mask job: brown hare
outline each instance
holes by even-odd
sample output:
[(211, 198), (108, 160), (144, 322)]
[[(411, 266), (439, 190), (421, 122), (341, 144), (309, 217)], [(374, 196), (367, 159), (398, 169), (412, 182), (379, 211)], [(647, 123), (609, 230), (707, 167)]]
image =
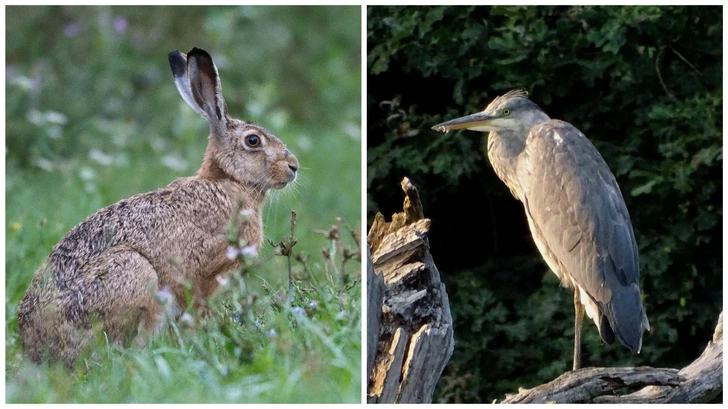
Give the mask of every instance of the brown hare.
[(102, 329), (110, 342), (124, 345), (141, 333), (152, 334), (160, 330), (164, 317), (164, 308), (154, 299), (154, 292), (162, 290), (172, 295), (172, 314), (181, 314), (187, 303), (183, 282), (191, 284), (194, 307), (200, 309), (219, 284), (217, 277), (235, 267), (237, 262), (226, 257), (225, 230), (240, 202), (249, 216), (247, 222), (240, 224), (240, 234), (247, 244), (259, 249), (263, 240), (261, 206), (269, 189), (280, 189), (295, 180), (299, 164), (297, 159), (278, 138), (262, 127), (229, 117), (222, 94), (219, 75), (210, 54), (194, 47), (187, 55), (175, 50), (168, 55), (176, 86), (186, 102), (209, 122), (210, 134), (202, 165), (196, 176), (176, 179), (164, 188), (131, 197), (97, 211), (72, 229), (53, 249), (44, 265), (37, 271), (18, 308), (18, 321), (23, 350), (35, 363), (45, 359), (72, 366), (93, 337), (95, 328)]

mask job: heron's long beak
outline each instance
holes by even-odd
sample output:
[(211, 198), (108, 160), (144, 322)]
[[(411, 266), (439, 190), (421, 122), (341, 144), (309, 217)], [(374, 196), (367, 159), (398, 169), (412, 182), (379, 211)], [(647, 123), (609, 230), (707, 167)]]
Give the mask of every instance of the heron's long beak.
[(494, 117), (484, 111), (455, 119), (433, 126), (431, 129), (442, 132), (447, 132), (451, 130), (464, 129), (468, 129), (480, 131), (486, 131), (490, 130), (489, 123)]

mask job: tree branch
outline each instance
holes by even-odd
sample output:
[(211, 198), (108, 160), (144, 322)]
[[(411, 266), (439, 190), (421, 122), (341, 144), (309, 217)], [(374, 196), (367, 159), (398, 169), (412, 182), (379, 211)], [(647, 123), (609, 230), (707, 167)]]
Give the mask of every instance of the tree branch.
[[(501, 403), (683, 403), (708, 402), (722, 392), (722, 346), (723, 342), (722, 315), (721, 311), (713, 338), (699, 358), (681, 370), (666, 368), (639, 367), (635, 368), (588, 368), (567, 372), (549, 383), (526, 390), (521, 389), (517, 395), (508, 395)], [(637, 391), (620, 395), (636, 388), (642, 388)]]

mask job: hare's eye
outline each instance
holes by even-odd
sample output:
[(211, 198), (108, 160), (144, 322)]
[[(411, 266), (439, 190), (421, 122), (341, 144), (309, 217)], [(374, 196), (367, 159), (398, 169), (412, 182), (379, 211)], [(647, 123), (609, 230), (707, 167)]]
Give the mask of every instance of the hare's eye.
[(245, 135), (244, 141), (247, 146), (252, 148), (256, 148), (261, 146), (261, 137), (255, 134), (251, 134), (246, 136)]

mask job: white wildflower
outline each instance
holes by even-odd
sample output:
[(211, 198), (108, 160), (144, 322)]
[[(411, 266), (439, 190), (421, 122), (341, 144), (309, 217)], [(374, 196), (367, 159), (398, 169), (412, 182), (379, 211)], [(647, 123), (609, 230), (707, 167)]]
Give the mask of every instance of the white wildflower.
[(185, 312), (179, 319), (180, 323), (189, 327), (195, 326), (194, 325), (194, 318), (189, 313)]
[(113, 157), (105, 153), (95, 149), (92, 149), (89, 153), (89, 158), (94, 161), (102, 165), (107, 166), (113, 164)]
[(242, 248), (241, 253), (242, 255), (250, 257), (257, 257), (258, 253), (258, 251), (255, 245), (250, 245)]
[(34, 162), (34, 164), (44, 170), (48, 171), (52, 171), (56, 168), (53, 162), (45, 158), (41, 157), (38, 157)]
[(89, 181), (95, 179), (95, 173), (92, 168), (84, 166), (79, 171), (79, 175), (81, 179), (85, 181)]
[(162, 290), (156, 291), (154, 294), (159, 302), (163, 305), (166, 305), (174, 301), (174, 296), (171, 292), (169, 286), (165, 286)]
[(230, 260), (234, 260), (240, 252), (238, 248), (232, 246), (228, 246), (226, 254), (226, 257)]
[(229, 285), (229, 279), (221, 275), (217, 275), (216, 278), (220, 286), (224, 287), (228, 285)]
[(343, 132), (347, 134), (352, 140), (357, 141), (361, 141), (361, 128), (358, 123), (352, 122), (346, 122), (342, 127)]
[(45, 114), (45, 118), (46, 122), (53, 124), (64, 125), (67, 121), (67, 119), (65, 115), (61, 113), (53, 111), (46, 111)]
[(34, 109), (31, 109), (26, 115), (26, 119), (33, 124), (39, 126), (43, 126), (45, 123), (45, 117), (42, 112)]

